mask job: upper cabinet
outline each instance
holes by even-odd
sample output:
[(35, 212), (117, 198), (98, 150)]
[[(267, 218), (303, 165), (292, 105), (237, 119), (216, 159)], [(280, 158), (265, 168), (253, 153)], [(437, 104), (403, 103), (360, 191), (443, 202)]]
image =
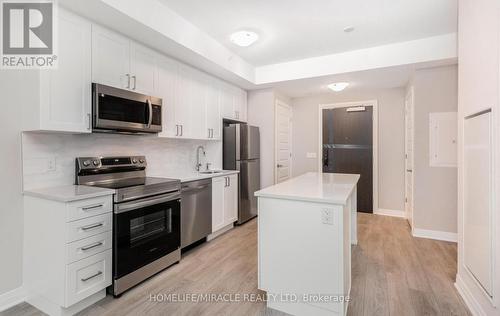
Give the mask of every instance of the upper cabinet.
[(120, 35), (95, 25), (92, 28), (92, 78), (93, 82), (134, 91), (147, 94), (155, 95), (158, 89), (158, 63), (159, 57), (155, 52)]
[(91, 23), (73, 14), (61, 9), (58, 15), (59, 40), (58, 65), (57, 69), (39, 70), (39, 87), (34, 87), (29, 91), (39, 91), (40, 95), (36, 102), (26, 104), (29, 108), (23, 121), (23, 130), (33, 130), (79, 133), (91, 133)]
[(39, 91), (40, 97), (33, 96), (36, 102), (28, 102), (30, 107), (26, 118), (23, 122), (23, 130), (38, 131), (55, 131), (75, 133), (90, 133), (92, 129), (92, 82), (159, 97), (163, 100), (162, 132), (158, 136), (163, 137), (214, 140), (221, 140), (222, 117), (245, 122), (247, 110), (246, 91), (219, 80), (205, 73), (162, 55), (117, 33), (96, 25), (61, 8), (59, 16), (59, 38), (58, 69), (44, 70), (33, 73), (35, 86), (32, 91)]
[(247, 121), (247, 92), (241, 89), (230, 85), (225, 83), (220, 83), (220, 94), (222, 114), (223, 118), (245, 122)]

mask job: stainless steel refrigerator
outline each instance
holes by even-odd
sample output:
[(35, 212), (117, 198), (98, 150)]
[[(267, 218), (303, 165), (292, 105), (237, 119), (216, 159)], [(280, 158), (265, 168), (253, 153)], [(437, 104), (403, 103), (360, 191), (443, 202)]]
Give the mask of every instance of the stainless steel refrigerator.
[(239, 203), (238, 220), (237, 224), (241, 224), (249, 220), (257, 215), (257, 199), (254, 195), (254, 192), (260, 190), (260, 137), (259, 128), (245, 124), (231, 124), (224, 127), (223, 134), (223, 168), (226, 170), (239, 170)]

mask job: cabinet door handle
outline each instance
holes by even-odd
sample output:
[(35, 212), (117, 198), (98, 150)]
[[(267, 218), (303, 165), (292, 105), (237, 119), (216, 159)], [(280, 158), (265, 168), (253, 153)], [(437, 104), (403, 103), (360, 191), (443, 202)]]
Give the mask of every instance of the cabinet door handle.
[(208, 132), (208, 138), (211, 138), (211, 130), (209, 127)]
[(85, 251), (98, 247), (103, 245), (103, 243), (101, 242), (97, 242), (97, 243), (83, 247), (81, 247), (81, 250)]
[(99, 224), (95, 224), (87, 226), (81, 227), (81, 229), (85, 231), (96, 228), (103, 226), (103, 223), (97, 223)]
[(87, 114), (88, 118), (88, 128), (86, 129), (91, 130), (92, 128), (92, 118), (90, 113)]
[(125, 88), (130, 89), (131, 80), (130, 75), (131, 74), (126, 74), (127, 80), (127, 87)]
[(176, 125), (176, 135), (174, 136), (179, 136), (179, 125)]
[(137, 80), (135, 75), (132, 76), (133, 82), (133, 88), (131, 89), (136, 90), (136, 84)]
[(180, 125), (180, 136), (183, 136), (183, 125)]
[(100, 208), (104, 206), (103, 204), (100, 204), (98, 205), (86, 207), (82, 207), (83, 212), (84, 211), (87, 211)]
[(228, 187), (232, 186), (231, 185), (231, 181), (230, 177), (226, 178), (228, 179)]
[(81, 281), (84, 282), (88, 281), (94, 278), (103, 274), (103, 272), (102, 271), (98, 271), (97, 273), (93, 275), (86, 278), (82, 278)]

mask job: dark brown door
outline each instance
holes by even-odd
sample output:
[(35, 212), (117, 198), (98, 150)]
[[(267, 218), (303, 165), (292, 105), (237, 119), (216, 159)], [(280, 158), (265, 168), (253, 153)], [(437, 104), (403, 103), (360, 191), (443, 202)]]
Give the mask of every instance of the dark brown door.
[(361, 175), (357, 189), (357, 201), (358, 211), (369, 213), (373, 213), (373, 107), (368, 106), (362, 111), (352, 111), (347, 108), (325, 109), (323, 111), (323, 172), (328, 173), (348, 173)]

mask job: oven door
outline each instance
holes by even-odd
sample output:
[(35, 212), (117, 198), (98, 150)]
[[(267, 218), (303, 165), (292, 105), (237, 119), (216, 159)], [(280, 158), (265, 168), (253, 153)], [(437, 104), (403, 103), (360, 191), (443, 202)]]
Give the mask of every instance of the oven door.
[(98, 130), (133, 132), (154, 133), (161, 132), (162, 128), (162, 99), (156, 98), (130, 91), (97, 84), (93, 84), (93, 110), (94, 114), (93, 129)]
[(114, 255), (114, 269), (113, 274), (115, 279), (120, 278), (166, 255), (180, 247), (180, 195), (177, 191), (176, 193), (147, 198), (124, 203), (116, 204), (114, 212)]

